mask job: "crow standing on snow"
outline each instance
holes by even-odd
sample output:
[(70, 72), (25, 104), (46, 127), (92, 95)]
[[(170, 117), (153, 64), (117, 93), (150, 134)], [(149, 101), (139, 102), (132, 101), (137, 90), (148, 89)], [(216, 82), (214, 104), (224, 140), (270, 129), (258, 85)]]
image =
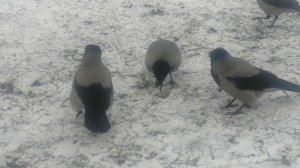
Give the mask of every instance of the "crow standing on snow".
[(279, 16), (280, 15), (283, 13), (288, 12), (293, 12), (295, 11), (300, 12), (300, 8), (299, 3), (295, 0), (257, 0), (257, 2), (260, 8), (261, 9), (266, 13), (266, 17), (265, 18), (261, 18), (259, 17), (255, 19), (270, 19), (271, 16), (275, 16), (275, 18), (270, 26), (270, 27), (274, 26), (275, 23)]
[(84, 109), (85, 111), (85, 119), (84, 124), (86, 128), (93, 132), (101, 132), (99, 133), (107, 132), (111, 127), (106, 112), (112, 104), (113, 96), (113, 89), (110, 71), (102, 62), (101, 57), (101, 51), (100, 47), (96, 45), (91, 44), (86, 46), (84, 55), (80, 65), (76, 71), (72, 87), (70, 100), (73, 109), (79, 113)]
[(275, 75), (269, 72), (256, 67), (245, 61), (241, 59), (231, 56), (225, 49), (221, 48), (217, 48), (210, 52), (211, 66), (213, 74), (216, 75), (212, 77), (219, 82), (218, 86), (227, 93), (233, 97), (232, 101), (225, 107), (230, 107), (235, 100), (236, 99), (240, 100), (243, 104), (238, 110), (230, 114), (234, 115), (239, 114), (241, 109), (245, 106), (249, 106), (254, 104), (257, 99), (266, 91), (272, 89), (277, 89), (290, 91), (295, 92), (300, 92), (300, 86), (279, 78)]
[(172, 72), (178, 69), (181, 63), (182, 56), (177, 45), (173, 42), (168, 40), (159, 39), (151, 44), (148, 49), (146, 55), (145, 60), (145, 64), (148, 71), (153, 72), (156, 78), (156, 87), (160, 87), (160, 91), (161, 90), (163, 83), (164, 80), (168, 74), (170, 74), (171, 80), (171, 84), (175, 84), (174, 83), (171, 73)]

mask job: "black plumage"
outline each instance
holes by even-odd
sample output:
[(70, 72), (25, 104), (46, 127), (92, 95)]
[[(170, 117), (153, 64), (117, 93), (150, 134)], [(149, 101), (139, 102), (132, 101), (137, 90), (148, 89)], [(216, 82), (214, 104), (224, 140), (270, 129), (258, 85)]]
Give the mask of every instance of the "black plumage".
[(110, 105), (111, 98), (113, 89), (112, 87), (108, 88), (104, 88), (99, 84), (93, 84), (87, 87), (80, 86), (75, 80), (74, 82), (74, 86), (81, 100), (84, 105), (85, 111), (85, 126), (90, 130), (93, 132), (104, 132), (108, 131), (111, 127), (108, 119), (106, 113)]
[(279, 78), (275, 75), (267, 71), (260, 69), (259, 68), (259, 73), (253, 76), (249, 77), (227, 77), (227, 79), (233, 82), (237, 88), (243, 90), (262, 91), (274, 88), (284, 90), (296, 92), (300, 92), (300, 86)]
[(152, 67), (152, 72), (153, 70), (154, 75), (156, 78), (156, 87), (159, 87), (160, 85), (160, 89), (161, 89), (163, 82), (167, 75), (171, 72), (171, 68), (167, 61), (161, 59), (154, 62), (154, 63)]
[(266, 4), (280, 8), (284, 8), (289, 9), (299, 10), (300, 12), (300, 7), (298, 2), (295, 0), (263, 0)]

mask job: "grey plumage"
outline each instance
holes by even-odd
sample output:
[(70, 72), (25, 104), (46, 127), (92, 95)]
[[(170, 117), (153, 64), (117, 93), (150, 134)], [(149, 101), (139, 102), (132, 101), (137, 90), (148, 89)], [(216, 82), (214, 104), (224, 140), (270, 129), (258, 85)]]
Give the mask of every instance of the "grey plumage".
[(93, 132), (104, 132), (108, 131), (111, 127), (106, 114), (106, 111), (110, 108), (113, 101), (113, 89), (110, 71), (103, 63), (101, 59), (101, 50), (99, 46), (93, 45), (87, 45), (85, 51), (83, 58), (75, 74), (72, 86), (70, 98), (70, 102), (73, 109), (77, 112), (85, 111), (85, 126)]
[[(243, 106), (247, 105), (249, 106), (253, 105), (260, 96), (265, 92), (271, 89), (277, 89), (291, 91), (296, 92), (300, 92), (300, 86), (296, 84), (287, 81), (279, 78), (275, 75), (269, 72), (256, 67), (245, 61), (241, 59), (231, 56), (225, 49), (221, 48), (217, 48), (210, 52), (211, 66), (211, 70), (214, 75), (213, 78), (218, 78), (219, 83), (218, 84), (219, 87), (234, 98), (239, 100), (244, 103)], [(238, 111), (235, 115), (239, 113), (239, 109)]]
[(151, 44), (148, 49), (146, 55), (145, 60), (145, 64), (148, 71), (153, 72), (156, 78), (156, 86), (161, 88), (164, 80), (167, 75), (170, 74), (171, 78), (171, 82), (173, 82), (172, 75), (171, 77), (171, 72), (172, 72), (178, 69), (181, 63), (182, 56), (180, 51), (178, 47), (174, 42), (167, 40), (159, 39)]
[(299, 3), (295, 0), (257, 0), (257, 2), (260, 8), (261, 9), (265, 12), (266, 16), (265, 18), (256, 18), (259, 19), (268, 19), (272, 16), (276, 17), (275, 18), (270, 26), (273, 26), (278, 18), (282, 13), (289, 12), (294, 12), (292, 11), (300, 12), (300, 8)]

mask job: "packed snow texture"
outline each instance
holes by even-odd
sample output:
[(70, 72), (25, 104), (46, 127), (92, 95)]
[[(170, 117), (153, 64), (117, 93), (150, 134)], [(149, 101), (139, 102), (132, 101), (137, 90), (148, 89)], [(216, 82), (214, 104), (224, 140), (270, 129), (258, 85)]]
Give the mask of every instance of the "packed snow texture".
[[(210, 168), (269, 168), (300, 167), (300, 94), (288, 92), (288, 96), (280, 91), (265, 94), (255, 106), (243, 110), (244, 114), (231, 117), (223, 114), (237, 108), (226, 109), (222, 108), (231, 97), (223, 92), (219, 92), (210, 74), (210, 63), (208, 52), (217, 47), (224, 47), (234, 56), (242, 58), (259, 67), (268, 70), (289, 81), (300, 83), (300, 16), (292, 13), (281, 15), (273, 28), (268, 28), (272, 20), (257, 21), (251, 18), (266, 16), (259, 8), (255, 0), (99, 0), (1, 0), (0, 11), (0, 158), (0, 167), (19, 168), (35, 168), (40, 167), (55, 168), (76, 167), (99, 168), (105, 167), (124, 168), (187, 168), (191, 167)], [(113, 128), (106, 134), (92, 134), (83, 125), (83, 115), (76, 119), (76, 114), (70, 107), (68, 100), (73, 76), (83, 54), (85, 45), (92, 43), (99, 45), (103, 50), (103, 60), (112, 72), (115, 94), (113, 107), (109, 112), (109, 117)], [(183, 54), (182, 66), (172, 75), (177, 84), (173, 89), (166, 78), (162, 93), (154, 87), (155, 81), (153, 75), (147, 72), (144, 65), (144, 57), (149, 44), (159, 38), (176, 41)]]

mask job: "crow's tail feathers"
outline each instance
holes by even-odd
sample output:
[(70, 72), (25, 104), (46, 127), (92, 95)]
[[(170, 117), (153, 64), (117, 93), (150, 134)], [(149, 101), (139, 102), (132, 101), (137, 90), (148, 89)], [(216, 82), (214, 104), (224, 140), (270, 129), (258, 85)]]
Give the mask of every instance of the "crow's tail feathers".
[(278, 79), (277, 84), (276, 82), (276, 86), (278, 89), (294, 92), (300, 92), (300, 86), (296, 84), (292, 83), (282, 79)]
[(99, 132), (102, 133), (109, 131), (109, 130), (111, 127), (110, 123), (109, 122), (108, 118), (105, 111), (99, 110), (85, 109), (85, 120), (84, 124), (86, 128), (95, 133)]

